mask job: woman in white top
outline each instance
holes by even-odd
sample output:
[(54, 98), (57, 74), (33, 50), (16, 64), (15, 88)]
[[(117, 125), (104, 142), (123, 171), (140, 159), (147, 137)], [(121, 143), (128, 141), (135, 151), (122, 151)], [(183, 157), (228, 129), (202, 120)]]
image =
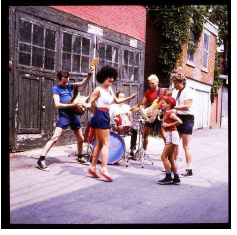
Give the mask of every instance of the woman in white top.
[[(182, 120), (183, 124), (179, 126), (177, 126), (177, 129), (179, 133), (180, 138), (182, 138), (183, 146), (185, 153), (187, 168), (186, 166), (186, 171), (183, 175), (182, 173), (181, 176), (186, 177), (190, 177), (193, 175), (192, 168), (192, 153), (190, 145), (190, 142), (194, 124), (194, 106), (193, 108), (194, 93), (191, 88), (187, 87), (186, 84), (186, 79), (184, 75), (180, 73), (177, 73), (176, 75), (172, 77), (173, 85), (174, 83), (174, 88), (179, 91), (176, 98), (177, 105), (173, 108), (176, 109), (178, 114), (178, 117)], [(178, 148), (176, 148), (174, 159), (176, 160), (177, 158), (178, 152)]]
[[(90, 108), (95, 101), (97, 105), (97, 108), (93, 117), (90, 123), (90, 127), (95, 129), (96, 141), (96, 146), (93, 153), (92, 158), (92, 162), (91, 166), (87, 170), (91, 175), (97, 178), (101, 176), (109, 181), (114, 181), (109, 175), (107, 168), (107, 161), (109, 153), (110, 141), (110, 122), (109, 109), (112, 103), (113, 102), (117, 103), (121, 103), (131, 99), (135, 97), (137, 93), (133, 93), (131, 96), (124, 98), (118, 99), (114, 94), (111, 87), (113, 82), (117, 79), (118, 74), (117, 70), (109, 66), (103, 66), (96, 76), (97, 81), (100, 83), (100, 86), (95, 89), (91, 96), (89, 103), (87, 107)], [(99, 171), (99, 174), (97, 174), (96, 169), (97, 162), (99, 156), (101, 152), (101, 163), (102, 167)]]

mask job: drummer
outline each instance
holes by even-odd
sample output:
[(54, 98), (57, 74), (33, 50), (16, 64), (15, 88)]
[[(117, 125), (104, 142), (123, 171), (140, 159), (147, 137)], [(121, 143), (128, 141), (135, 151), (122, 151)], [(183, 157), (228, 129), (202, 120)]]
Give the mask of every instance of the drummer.
[[(116, 104), (116, 103), (111, 105), (109, 113), (110, 113), (110, 118), (111, 122), (115, 124), (116, 118), (117, 115), (126, 114), (130, 116), (131, 118), (131, 113), (130, 111), (131, 107), (123, 102), (122, 103)], [(132, 127), (132, 124), (129, 129), (129, 131), (131, 134), (130, 152), (130, 156), (132, 157), (134, 156), (134, 152), (133, 152), (135, 148), (137, 140), (137, 130)], [(125, 94), (124, 91), (121, 90), (116, 93), (116, 96), (118, 99), (125, 98)]]

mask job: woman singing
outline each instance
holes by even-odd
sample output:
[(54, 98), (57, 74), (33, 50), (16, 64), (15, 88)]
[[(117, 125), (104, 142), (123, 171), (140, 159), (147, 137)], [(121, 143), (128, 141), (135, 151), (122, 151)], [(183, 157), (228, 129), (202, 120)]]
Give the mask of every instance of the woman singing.
[[(91, 108), (93, 104), (96, 100), (97, 108), (93, 117), (90, 123), (90, 127), (95, 129), (96, 141), (96, 146), (93, 153), (92, 158), (92, 162), (91, 166), (87, 170), (89, 174), (96, 178), (102, 177), (109, 181), (113, 181), (108, 172), (107, 166), (107, 162), (109, 153), (110, 143), (110, 120), (109, 109), (112, 103), (114, 102), (118, 104), (127, 101), (136, 97), (136, 93), (134, 93), (129, 97), (122, 98), (118, 99), (114, 94), (111, 87), (113, 82), (116, 81), (118, 74), (117, 70), (109, 66), (105, 66), (98, 72), (96, 77), (97, 81), (100, 85), (94, 91), (91, 96), (89, 103), (87, 107)], [(101, 162), (102, 166), (97, 175), (96, 167), (98, 158), (101, 153)]]

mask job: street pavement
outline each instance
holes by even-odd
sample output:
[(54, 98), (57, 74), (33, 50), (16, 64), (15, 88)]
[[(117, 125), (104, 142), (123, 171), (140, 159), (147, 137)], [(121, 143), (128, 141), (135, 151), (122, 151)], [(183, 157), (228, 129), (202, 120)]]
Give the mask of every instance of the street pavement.
[[(181, 178), (181, 185), (160, 185), (156, 183), (166, 175), (162, 171), (163, 165), (160, 157), (164, 144), (160, 138), (149, 137), (148, 153), (153, 162), (153, 165), (147, 160), (142, 168), (141, 162), (130, 160), (127, 168), (123, 160), (117, 165), (109, 165), (108, 169), (115, 182), (107, 182), (101, 179), (92, 178), (86, 171), (88, 166), (77, 163), (76, 150), (76, 145), (56, 146), (51, 149), (46, 158), (46, 162), (50, 169), (49, 173), (36, 168), (36, 163), (41, 151), (41, 149), (17, 153), (10, 159), (10, 224), (142, 224), (156, 224), (223, 223), (229, 223), (229, 204), (228, 174), (229, 170), (228, 147), (228, 129), (220, 129), (213, 129), (195, 130), (192, 137), (191, 146), (193, 153), (193, 170), (194, 176), (190, 178)], [(186, 163), (182, 146), (181, 144), (178, 159), (179, 174), (184, 172)], [(130, 137), (126, 137), (126, 145), (129, 149)]]

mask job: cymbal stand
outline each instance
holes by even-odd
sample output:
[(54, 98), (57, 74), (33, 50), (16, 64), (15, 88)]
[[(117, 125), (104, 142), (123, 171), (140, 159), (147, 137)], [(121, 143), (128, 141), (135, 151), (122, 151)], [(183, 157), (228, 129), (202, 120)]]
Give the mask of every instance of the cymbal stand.
[(137, 147), (137, 151), (134, 154), (134, 156), (130, 156), (130, 154), (125, 155), (126, 167), (128, 167), (128, 161), (131, 159), (136, 161), (140, 161), (142, 164), (142, 168), (144, 168), (144, 160), (147, 160), (151, 162), (153, 166), (153, 163), (149, 157), (148, 155), (144, 155), (143, 142), (143, 133), (144, 127), (143, 129), (144, 124), (144, 120), (140, 120), (139, 122), (138, 133), (138, 142), (132, 151), (136, 149)]

